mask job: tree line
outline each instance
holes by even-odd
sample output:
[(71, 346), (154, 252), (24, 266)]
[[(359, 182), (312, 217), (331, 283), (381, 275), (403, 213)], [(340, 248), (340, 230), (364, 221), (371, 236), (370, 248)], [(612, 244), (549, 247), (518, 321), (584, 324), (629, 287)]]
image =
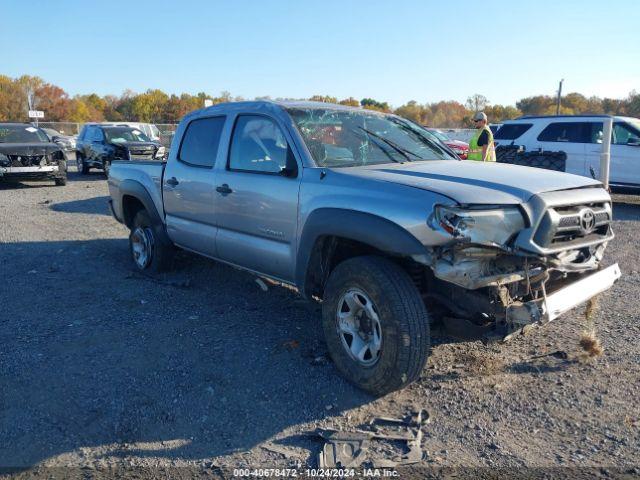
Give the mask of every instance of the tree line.
[[(150, 89), (140, 94), (126, 89), (120, 96), (90, 94), (70, 96), (61, 87), (48, 83), (41, 78), (26, 75), (16, 78), (0, 75), (0, 121), (27, 121), (28, 109), (45, 110), (45, 121), (66, 121), (80, 123), (91, 121), (135, 121), (157, 123), (177, 123), (186, 113), (203, 107), (206, 99), (216, 103), (245, 100), (225, 91), (216, 96), (202, 92), (195, 94), (169, 94), (157, 89)], [(452, 100), (420, 104), (413, 100), (394, 109), (388, 103), (369, 98), (357, 99), (353, 97), (342, 99), (330, 96), (314, 95), (309, 100), (361, 107), (373, 110), (394, 113), (423, 125), (435, 127), (468, 127), (474, 112), (482, 110), (488, 115), (490, 122), (497, 123), (523, 115), (556, 114), (556, 97), (541, 95), (524, 98), (516, 102), (515, 106), (492, 104), (484, 95), (474, 94), (464, 104)], [(640, 117), (640, 94), (633, 90), (625, 99), (587, 97), (579, 93), (570, 93), (562, 97), (560, 112), (564, 114), (613, 114)], [(267, 99), (271, 97), (257, 97), (256, 100)], [(290, 100), (278, 98), (274, 100)]]

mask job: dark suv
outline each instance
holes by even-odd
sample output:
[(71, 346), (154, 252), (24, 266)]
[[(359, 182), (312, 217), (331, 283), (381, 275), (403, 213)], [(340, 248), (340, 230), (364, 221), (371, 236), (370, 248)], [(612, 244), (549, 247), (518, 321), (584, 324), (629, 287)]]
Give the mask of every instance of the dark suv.
[(92, 168), (102, 168), (107, 176), (113, 160), (163, 160), (165, 153), (165, 149), (161, 144), (150, 139), (138, 129), (130, 127), (95, 124), (85, 124), (77, 140), (76, 151), (78, 170), (85, 175)]

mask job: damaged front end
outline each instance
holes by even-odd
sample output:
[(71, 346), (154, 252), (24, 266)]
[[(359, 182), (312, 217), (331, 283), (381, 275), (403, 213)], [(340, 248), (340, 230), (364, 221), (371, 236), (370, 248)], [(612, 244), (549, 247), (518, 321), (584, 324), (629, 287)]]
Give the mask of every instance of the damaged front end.
[(0, 152), (0, 180), (24, 181), (33, 180), (60, 179), (66, 178), (67, 167), (65, 157), (63, 151), (58, 147), (54, 149), (48, 148), (17, 148), (13, 151), (5, 148), (6, 152)]
[[(600, 265), (607, 243), (613, 236), (610, 226), (611, 212), (610, 202), (590, 202), (583, 205), (580, 196), (576, 205), (546, 205), (528, 210), (512, 206), (469, 206), (463, 207), (437, 206), (427, 222), (431, 229), (451, 239), (443, 245), (432, 249), (427, 255), (414, 257), (415, 261), (428, 266), (425, 291), (428, 298), (443, 306), (458, 319), (465, 319), (477, 326), (489, 326), (502, 334), (507, 335), (532, 323), (546, 323), (611, 287), (620, 276), (618, 264), (601, 270)], [(541, 238), (545, 238), (545, 244), (532, 243)], [(529, 249), (521, 248), (522, 244), (535, 246)], [(531, 212), (538, 215), (532, 219)]]

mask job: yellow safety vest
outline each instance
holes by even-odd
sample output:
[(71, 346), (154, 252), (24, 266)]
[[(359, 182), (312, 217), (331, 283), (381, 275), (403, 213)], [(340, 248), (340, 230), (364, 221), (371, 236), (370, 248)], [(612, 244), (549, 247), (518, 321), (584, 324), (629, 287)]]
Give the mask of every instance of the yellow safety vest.
[[(483, 128), (477, 130), (471, 140), (470, 139), (469, 148), (468, 159), (478, 161), (487, 161), (494, 162), (496, 161), (495, 150), (493, 135), (489, 127), (485, 125)], [(486, 130), (487, 131), (489, 139), (485, 158), (483, 158), (482, 151), (482, 147), (477, 145), (481, 133)]]

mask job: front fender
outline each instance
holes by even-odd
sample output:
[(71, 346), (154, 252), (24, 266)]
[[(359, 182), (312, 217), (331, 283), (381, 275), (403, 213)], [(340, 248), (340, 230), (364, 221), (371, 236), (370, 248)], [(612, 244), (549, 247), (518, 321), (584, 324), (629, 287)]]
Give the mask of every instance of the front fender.
[(296, 284), (301, 292), (305, 292), (305, 285), (310, 258), (316, 241), (323, 236), (334, 236), (357, 241), (369, 245), (378, 250), (392, 255), (409, 257), (416, 255), (424, 254), (426, 249), (417, 238), (395, 223), (385, 218), (368, 213), (353, 210), (330, 208), (321, 208), (310, 213), (301, 233), (296, 263)]

